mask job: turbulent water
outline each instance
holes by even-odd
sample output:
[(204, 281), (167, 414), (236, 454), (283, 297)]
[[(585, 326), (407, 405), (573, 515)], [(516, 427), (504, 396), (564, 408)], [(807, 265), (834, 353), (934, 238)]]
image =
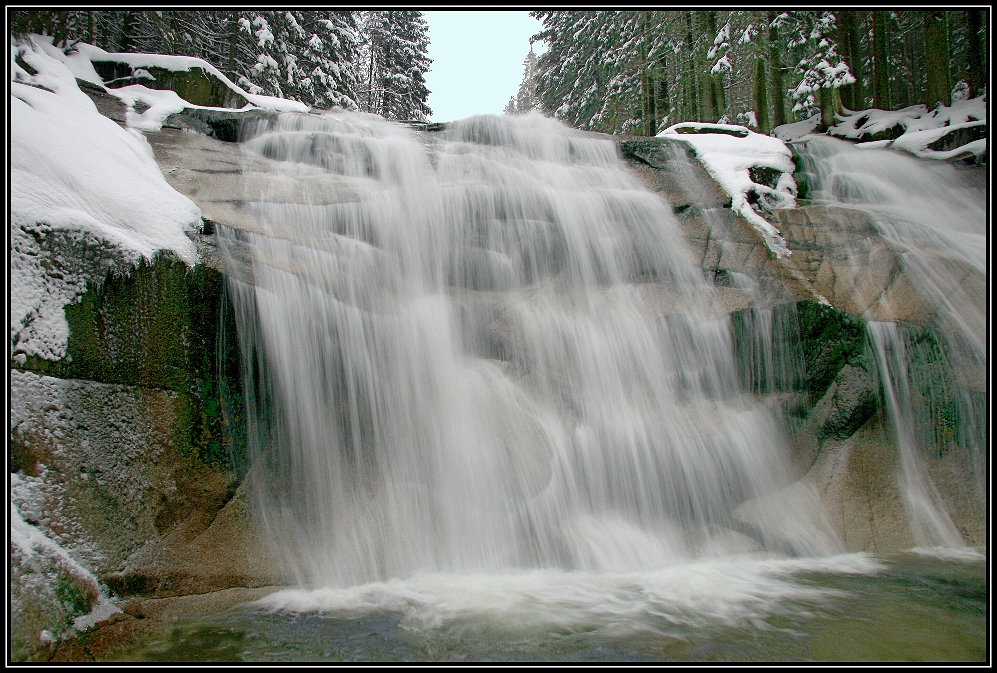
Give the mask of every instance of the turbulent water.
[(221, 232), (220, 246), (252, 266), (253, 283), (236, 283), (234, 295), (248, 359), (257, 365), (254, 417), (271, 419), (257, 434), (257, 451), (267, 457), (265, 511), (271, 532), (306, 586), (348, 586), (431, 572), (478, 573), (537, 568), (626, 572), (768, 548), (798, 554), (826, 554), (838, 549), (834, 538), (804, 524), (774, 540), (732, 516), (737, 505), (790, 483), (781, 433), (771, 413), (740, 389), (727, 318), (713, 308), (712, 287), (687, 259), (669, 206), (641, 187), (606, 140), (594, 139), (542, 118), (477, 117), (450, 125), (444, 133), (421, 135), (374, 118), (345, 115), (287, 116), (257, 129), (245, 146), (281, 163), (273, 183), (290, 180), (315, 187), (295, 204), (246, 195), (260, 232)]

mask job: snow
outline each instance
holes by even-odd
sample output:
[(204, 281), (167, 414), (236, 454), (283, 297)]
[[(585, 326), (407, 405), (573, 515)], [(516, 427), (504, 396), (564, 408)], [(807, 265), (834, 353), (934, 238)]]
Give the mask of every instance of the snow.
[(898, 127), (904, 132), (894, 140), (873, 141), (859, 144), (863, 148), (889, 148), (907, 151), (917, 157), (944, 160), (954, 159), (969, 154), (978, 157), (986, 153), (987, 140), (983, 139), (972, 141), (963, 146), (946, 151), (936, 151), (926, 147), (950, 131), (977, 126), (986, 126), (987, 112), (985, 95), (972, 99), (954, 99), (951, 106), (940, 105), (930, 112), (925, 105), (912, 106), (896, 111), (871, 109), (839, 116), (839, 123), (828, 130), (831, 135), (854, 140)]
[(830, 135), (856, 140), (866, 135), (873, 135), (890, 129), (899, 126), (906, 131), (912, 127), (915, 131), (926, 128), (918, 121), (931, 114), (924, 105), (915, 105), (895, 111), (885, 111), (874, 108), (839, 117), (840, 122), (829, 130)]
[(946, 151), (939, 151), (931, 149), (927, 146), (951, 132), (964, 128), (981, 127), (986, 127), (986, 121), (975, 121), (962, 124), (954, 124), (950, 126), (918, 131), (909, 131), (890, 143), (889, 148), (904, 150), (920, 158), (927, 158), (943, 160), (955, 159), (969, 154), (978, 157), (987, 152), (987, 139), (975, 140), (956, 148)]
[[(9, 538), (12, 554), (18, 553), (20, 565), (31, 570), (52, 582), (57, 581), (52, 572), (53, 566), (63, 571), (77, 581), (90, 586), (99, 600), (88, 614), (79, 616), (74, 619), (73, 626), (77, 631), (82, 631), (120, 611), (103, 592), (97, 579), (90, 571), (81, 565), (62, 547), (46, 535), (38, 528), (24, 520), (17, 506), (11, 501), (10, 508)], [(10, 482), (12, 491), (17, 490), (22, 484), (22, 476), (17, 473), (10, 473)], [(43, 641), (55, 642), (56, 638), (51, 632), (43, 631), (40, 636)]]
[[(792, 153), (782, 140), (753, 132), (744, 126), (687, 122), (674, 125), (657, 134), (689, 144), (709, 173), (732, 198), (732, 209), (742, 215), (761, 233), (769, 248), (780, 258), (791, 254), (778, 229), (762, 217), (752, 206), (748, 199), (749, 192), (753, 192), (770, 208), (795, 208), (796, 184), (792, 177), (794, 167)], [(783, 173), (774, 189), (752, 182), (749, 172), (751, 167), (765, 167), (775, 169)]]
[(773, 133), (775, 137), (786, 142), (794, 141), (812, 133), (820, 121), (820, 114), (818, 113), (803, 121), (778, 126), (773, 129)]
[(201, 213), (195, 204), (169, 186), (154, 159), (150, 145), (140, 134), (131, 133), (99, 113), (91, 99), (78, 88), (75, 75), (66, 63), (47, 54), (44, 44), (26, 42), (12, 45), (12, 61), (16, 55), (38, 73), (31, 75), (20, 67), (12, 71), (10, 114), (10, 148), (11, 300), (11, 339), (16, 355), (35, 355), (49, 360), (64, 357), (68, 329), (62, 309), (83, 291), (86, 280), (50, 270), (61, 265), (40, 245), (53, 231), (70, 232), (75, 239), (102, 242), (116, 252), (123, 263), (136, 264), (141, 259), (150, 260), (160, 250), (170, 251), (191, 267), (198, 261), (195, 246), (187, 235), (201, 230)]
[[(110, 53), (92, 45), (78, 42), (75, 47), (79, 55), (89, 61), (114, 61), (127, 64), (134, 69), (156, 67), (174, 71), (188, 71), (195, 68), (200, 68), (222, 81), (228, 88), (241, 95), (251, 104), (251, 108), (260, 108), (284, 112), (307, 112), (311, 109), (303, 103), (297, 101), (249, 93), (226, 77), (222, 72), (206, 61), (200, 58), (185, 56), (136, 53)], [(110, 89), (109, 93), (114, 93), (119, 90)], [(189, 104), (188, 107), (199, 107)]]
[[(987, 153), (987, 139), (974, 140), (960, 147), (945, 151), (932, 150), (928, 146), (951, 131), (978, 126), (986, 126), (987, 112), (985, 95), (974, 99), (954, 98), (951, 106), (940, 105), (930, 112), (925, 105), (917, 105), (894, 111), (886, 111), (873, 108), (837, 116), (839, 123), (828, 130), (829, 135), (856, 140), (897, 128), (903, 131), (896, 140), (884, 139), (857, 143), (857, 147), (864, 149), (882, 149), (889, 148), (906, 151), (920, 158), (944, 160), (950, 160), (972, 155), (978, 158)], [(798, 140), (813, 132), (821, 119), (817, 113), (807, 120), (776, 127), (773, 132), (776, 137), (787, 142)]]

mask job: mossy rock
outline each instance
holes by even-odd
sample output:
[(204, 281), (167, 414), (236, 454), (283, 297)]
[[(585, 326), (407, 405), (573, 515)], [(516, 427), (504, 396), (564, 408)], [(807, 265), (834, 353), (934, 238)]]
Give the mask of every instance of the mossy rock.
[[(221, 273), (202, 264), (190, 269), (170, 255), (162, 255), (150, 263), (143, 261), (130, 275), (123, 276), (108, 272), (102, 283), (90, 283), (79, 301), (64, 308), (70, 332), (65, 359), (53, 362), (30, 356), (23, 368), (42, 374), (180, 392), (187, 400), (186, 410), (188, 439), (177, 444), (192, 446), (198, 458), (209, 464), (228, 465), (240, 474), (244, 469), (245, 415), (242, 394), (239, 350), (234, 313), (226, 295)], [(17, 458), (30, 462), (30, 455)]]
[(170, 70), (156, 66), (142, 67), (133, 67), (118, 61), (92, 61), (95, 70), (109, 88), (118, 88), (133, 84), (140, 84), (149, 88), (174, 91), (184, 100), (195, 105), (211, 107), (241, 108), (248, 104), (245, 97), (233, 90), (216, 76), (199, 67), (192, 67), (188, 70)]
[(667, 157), (661, 150), (662, 141), (656, 138), (648, 139), (629, 140), (618, 143), (624, 159), (629, 159), (637, 161), (659, 170), (667, 168)]
[(871, 368), (868, 360), (866, 324), (860, 317), (811, 301), (801, 301), (795, 306), (799, 328), (799, 346), (804, 362), (806, 375), (801, 387), (808, 393), (813, 405), (822, 397), (843, 367), (848, 364), (870, 372)]

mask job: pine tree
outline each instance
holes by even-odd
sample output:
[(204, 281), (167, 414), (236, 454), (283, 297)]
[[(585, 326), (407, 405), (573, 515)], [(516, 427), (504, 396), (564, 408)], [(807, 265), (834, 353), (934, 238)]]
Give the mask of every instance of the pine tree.
[(540, 103), (537, 94), (536, 76), (537, 68), (537, 58), (531, 45), (530, 50), (523, 63), (524, 67), (523, 78), (516, 96), (512, 97), (504, 110), (505, 114), (517, 115), (540, 109)]
[(835, 89), (856, 82), (848, 67), (837, 53), (837, 47), (834, 37), (836, 30), (835, 15), (830, 12), (793, 12), (794, 35), (791, 44), (803, 49), (803, 56), (798, 63), (797, 70), (800, 74), (800, 81), (791, 93), (797, 102), (793, 109), (806, 117), (820, 111), (822, 125), (829, 126), (835, 124), (834, 113), (841, 107), (836, 102)]
[(363, 20), (364, 45), (360, 53), (360, 109), (391, 119), (424, 121), (432, 113), (427, 103), (429, 93), (424, 76), (430, 69), (428, 25), (422, 13), (415, 11), (378, 11), (367, 13)]

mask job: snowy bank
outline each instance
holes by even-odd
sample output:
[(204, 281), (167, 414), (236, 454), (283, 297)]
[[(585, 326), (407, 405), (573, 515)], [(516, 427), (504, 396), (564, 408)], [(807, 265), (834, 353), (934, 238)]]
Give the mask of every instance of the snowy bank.
[[(66, 550), (37, 527), (25, 520), (18, 506), (10, 502), (10, 575), (11, 627), (15, 634), (26, 641), (17, 644), (23, 648), (30, 641), (35, 641), (42, 646), (51, 645), (88, 628), (120, 611), (109, 599), (93, 574), (74, 559)], [(32, 479), (15, 473), (10, 473), (11, 500), (31, 502)], [(18, 653), (22, 659), (30, 652)]]
[(916, 105), (896, 111), (870, 109), (838, 117), (839, 123), (827, 130), (830, 135), (857, 141), (860, 147), (889, 148), (905, 151), (918, 157), (949, 161), (962, 158), (972, 157), (978, 160), (986, 156), (987, 116), (986, 95), (973, 99), (953, 100), (951, 106), (940, 105), (930, 112), (925, 105)]
[[(249, 93), (226, 77), (223, 73), (203, 59), (185, 56), (136, 53), (113, 53), (85, 43), (76, 43), (68, 53), (52, 44), (52, 37), (32, 35), (25, 40), (35, 50), (61, 63), (77, 78), (99, 87), (120, 99), (127, 106), (126, 120), (129, 127), (152, 131), (158, 130), (169, 116), (189, 108), (242, 112), (259, 109), (283, 112), (308, 112), (310, 107), (298, 101)], [(15, 64), (15, 79), (31, 77)], [(206, 104), (213, 99), (217, 105)]]
[(51, 360), (63, 358), (69, 331), (62, 308), (84, 292), (87, 279), (67, 268), (47, 244), (53, 232), (104, 248), (106, 267), (121, 271), (143, 259), (151, 260), (158, 251), (170, 251), (191, 267), (197, 260), (196, 248), (188, 235), (201, 230), (201, 213), (195, 204), (168, 185), (154, 159), (149, 143), (136, 131), (128, 131), (99, 113), (91, 99), (78, 88), (74, 73), (63, 63), (32, 42), (19, 42), (11, 46), (12, 72), (10, 110), (11, 342), (15, 359), (32, 355)]
[(791, 152), (782, 140), (756, 133), (743, 126), (689, 122), (673, 125), (657, 135), (687, 143), (710, 174), (731, 197), (733, 210), (746, 218), (763, 236), (770, 250), (779, 258), (791, 254), (778, 229), (759, 214), (765, 210), (795, 207), (796, 184), (792, 176), (794, 169)]

